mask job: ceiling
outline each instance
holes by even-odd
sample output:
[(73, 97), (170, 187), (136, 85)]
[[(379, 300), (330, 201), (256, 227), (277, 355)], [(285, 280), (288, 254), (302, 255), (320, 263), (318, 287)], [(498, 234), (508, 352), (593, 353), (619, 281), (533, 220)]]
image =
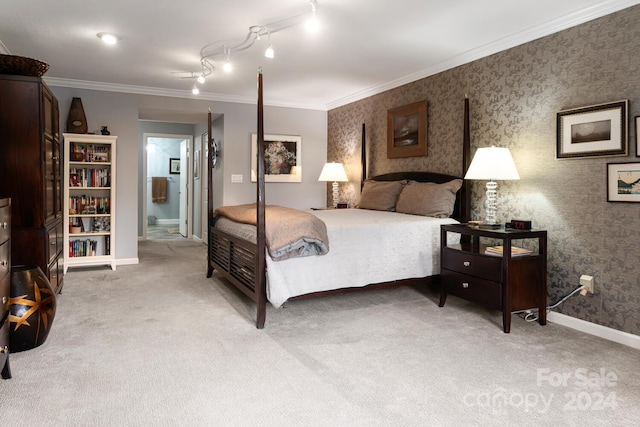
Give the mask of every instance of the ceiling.
[[(210, 58), (216, 68), (200, 87), (200, 95), (190, 93), (195, 81), (189, 76), (201, 72), (201, 48), (237, 44), (245, 38), (251, 26), (262, 26), (303, 14), (310, 15), (311, 5), (308, 0), (109, 0), (34, 0), (30, 1), (0, 0), (0, 52), (35, 58), (51, 64), (45, 78), (50, 85), (249, 103), (256, 103), (256, 72), (260, 66), (264, 71), (264, 104), (319, 109), (331, 109), (616, 11), (637, 4), (640, 0), (395, 0), (317, 0), (317, 16), (321, 29), (314, 35), (309, 34), (302, 24), (271, 33), (270, 39), (275, 50), (275, 59), (264, 58), (269, 37), (263, 37), (246, 50), (229, 54), (235, 70), (229, 74), (221, 70), (225, 55)], [(95, 35), (100, 32), (112, 32), (122, 39), (116, 46), (104, 46)]]

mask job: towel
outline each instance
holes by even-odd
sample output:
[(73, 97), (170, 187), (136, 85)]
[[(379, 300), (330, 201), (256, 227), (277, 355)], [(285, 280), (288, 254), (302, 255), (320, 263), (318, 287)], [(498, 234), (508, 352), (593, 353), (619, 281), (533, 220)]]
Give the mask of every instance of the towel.
[(152, 177), (152, 203), (167, 203), (167, 177)]

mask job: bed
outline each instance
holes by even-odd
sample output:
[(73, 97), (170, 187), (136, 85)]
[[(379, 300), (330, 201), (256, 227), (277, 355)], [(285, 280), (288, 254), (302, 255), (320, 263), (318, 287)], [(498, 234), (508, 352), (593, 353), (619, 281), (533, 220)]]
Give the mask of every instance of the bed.
[[(326, 226), (329, 250), (326, 254), (291, 258), (275, 261), (271, 255), (266, 229), (265, 212), (269, 212), (264, 196), (264, 150), (258, 148), (256, 201), (254, 205), (255, 225), (239, 223), (214, 213), (211, 181), (209, 185), (209, 220), (207, 277), (211, 277), (214, 270), (249, 297), (256, 303), (256, 328), (263, 328), (266, 320), (266, 303), (279, 307), (288, 300), (334, 293), (402, 285), (437, 283), (440, 271), (440, 225), (466, 221), (469, 217), (469, 192), (460, 176), (426, 172), (397, 172), (366, 178), (366, 150), (363, 124), (362, 146), (363, 170), (362, 192), (359, 209), (331, 209), (305, 212), (320, 219)], [(443, 196), (443, 203), (435, 207), (438, 218), (427, 216), (420, 210), (434, 210), (433, 205), (416, 204), (415, 195), (423, 194), (425, 189)], [(467, 169), (469, 156), (468, 101), (465, 98), (463, 154), (462, 172)], [(264, 143), (262, 111), (262, 74), (258, 73), (258, 143), (261, 148)], [(209, 139), (209, 154), (213, 150)]]

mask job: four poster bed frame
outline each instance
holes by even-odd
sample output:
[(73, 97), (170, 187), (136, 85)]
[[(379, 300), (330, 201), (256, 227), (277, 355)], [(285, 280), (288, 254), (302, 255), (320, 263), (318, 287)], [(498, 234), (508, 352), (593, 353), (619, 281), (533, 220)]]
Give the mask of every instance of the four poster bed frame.
[[(211, 114), (209, 110), (208, 131), (208, 166), (209, 170), (208, 197), (208, 244), (207, 277), (211, 277), (215, 268), (223, 277), (254, 301), (257, 306), (256, 327), (261, 330), (265, 324), (267, 299), (266, 284), (266, 251), (265, 226), (265, 181), (262, 71), (258, 72), (257, 135), (257, 227), (256, 243), (251, 242), (217, 229), (214, 225), (213, 190), (212, 176), (213, 160), (213, 147)], [(458, 177), (444, 174), (425, 172), (395, 172), (368, 178), (378, 181), (396, 181), (406, 179), (422, 182), (444, 183), (464, 176), (470, 162), (469, 113), (469, 103), (465, 96), (464, 109), (464, 123), (462, 175)], [(371, 284), (365, 287), (347, 288), (312, 293), (290, 298), (297, 299), (315, 296), (405, 285), (438, 283), (439, 274), (422, 278), (397, 280), (389, 282)], [(461, 222), (467, 222), (470, 217), (470, 192), (465, 181), (457, 194), (454, 210), (452, 217)], [(362, 128), (362, 183), (366, 177), (366, 161), (365, 128), (363, 123)]]

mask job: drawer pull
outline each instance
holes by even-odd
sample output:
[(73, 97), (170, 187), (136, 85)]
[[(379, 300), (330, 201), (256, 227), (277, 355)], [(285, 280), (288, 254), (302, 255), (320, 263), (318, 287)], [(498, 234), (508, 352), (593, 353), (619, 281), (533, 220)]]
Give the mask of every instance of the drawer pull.
[(52, 245), (56, 245), (56, 241), (54, 240), (49, 243)]
[(4, 221), (1, 225), (2, 229), (8, 229), (8, 222)]
[(2, 299), (2, 303), (3, 305), (7, 303), (6, 302), (8, 301), (8, 298), (5, 296), (3, 296)]
[(470, 261), (464, 261), (463, 264), (465, 267), (469, 267), (471, 265)]
[(467, 282), (463, 282), (462, 284), (463, 288), (467, 289), (469, 287), (469, 283)]
[(6, 344), (4, 347), (0, 348), (0, 354), (5, 354), (9, 352), (8, 346)]

